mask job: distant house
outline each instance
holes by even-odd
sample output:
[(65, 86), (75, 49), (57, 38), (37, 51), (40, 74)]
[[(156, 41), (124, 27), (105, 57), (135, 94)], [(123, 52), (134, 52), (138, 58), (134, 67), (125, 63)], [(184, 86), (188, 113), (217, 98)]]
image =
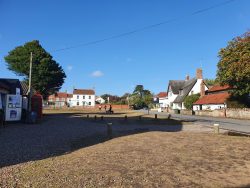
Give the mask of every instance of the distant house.
[(105, 102), (105, 101), (102, 97), (98, 96), (97, 96), (95, 100), (96, 102), (100, 104), (104, 104)]
[(77, 106), (94, 107), (95, 105), (95, 91), (90, 89), (74, 89), (73, 92), (73, 96), (71, 102), (72, 102), (72, 106)]
[(227, 108), (227, 101), (230, 96), (230, 95), (229, 91), (232, 90), (232, 87), (228, 86), (229, 85), (221, 86), (217, 85), (212, 87), (206, 92), (206, 95), (205, 95), (196, 101), (193, 105), (193, 109), (194, 111), (199, 110), (213, 110), (218, 109)]
[(73, 101), (72, 103), (73, 95), (74, 94), (68, 94), (67, 97), (67, 103), (68, 107), (74, 106), (73, 105)]
[(51, 104), (55, 105), (56, 107), (71, 106), (71, 100), (73, 96), (72, 94), (69, 94), (65, 92), (58, 92), (54, 94), (49, 96), (48, 98), (48, 102)]
[(156, 102), (156, 107), (164, 108), (168, 107), (168, 93), (166, 92), (161, 92), (157, 94), (154, 98), (155, 104)]
[(184, 102), (185, 98), (189, 95), (196, 94), (200, 93), (201, 95), (205, 95), (205, 91), (209, 89), (208, 88), (203, 80), (202, 69), (197, 69), (196, 72), (196, 78), (190, 79), (188, 75), (185, 80), (170, 80), (169, 83), (167, 93), (168, 91), (168, 98), (167, 103), (171, 109), (185, 109)]

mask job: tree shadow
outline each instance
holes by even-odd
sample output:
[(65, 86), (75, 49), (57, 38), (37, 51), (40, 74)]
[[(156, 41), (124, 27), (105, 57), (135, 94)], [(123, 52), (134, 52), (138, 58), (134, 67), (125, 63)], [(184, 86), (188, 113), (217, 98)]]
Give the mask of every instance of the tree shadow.
[(131, 117), (127, 116), (116, 117), (121, 114), (116, 114), (113, 116), (109, 115), (97, 114), (95, 119), (94, 113), (88, 117), (85, 115), (91, 113), (70, 113), (58, 114), (54, 113), (45, 115), (41, 123), (35, 124), (9, 124), (4, 128), (0, 128), (0, 167), (8, 166), (25, 162), (44, 159), (49, 157), (58, 156), (75, 151), (76, 150), (98, 144), (113, 139), (124, 136), (154, 131), (175, 132), (181, 131), (182, 129), (183, 122), (171, 119), (156, 119), (148, 117), (135, 116)]

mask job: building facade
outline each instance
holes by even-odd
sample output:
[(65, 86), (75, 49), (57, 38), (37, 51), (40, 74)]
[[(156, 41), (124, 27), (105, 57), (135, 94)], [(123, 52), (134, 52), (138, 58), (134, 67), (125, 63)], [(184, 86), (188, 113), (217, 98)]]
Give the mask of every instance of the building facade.
[(168, 99), (167, 103), (171, 109), (177, 109), (182, 110), (180, 109), (185, 109), (184, 102), (185, 98), (190, 95), (197, 94), (205, 95), (205, 91), (209, 89), (208, 88), (203, 80), (202, 69), (197, 69), (196, 72), (196, 77), (191, 79), (190, 79), (188, 75), (185, 80), (171, 80), (169, 81), (168, 90)]
[(154, 98), (155, 104), (156, 102), (156, 107), (165, 108), (169, 107), (168, 106), (168, 93), (166, 92), (161, 92), (157, 94)]
[(77, 106), (90, 107), (94, 107), (95, 105), (95, 92), (94, 90), (86, 89), (74, 89), (73, 91), (73, 95), (71, 101), (72, 106)]
[(193, 109), (194, 111), (201, 110), (209, 110), (222, 109), (227, 108), (227, 100), (229, 99), (230, 95), (229, 91), (233, 88), (227, 85), (223, 86), (216, 85), (212, 87), (206, 92), (206, 95), (200, 97), (193, 105)]

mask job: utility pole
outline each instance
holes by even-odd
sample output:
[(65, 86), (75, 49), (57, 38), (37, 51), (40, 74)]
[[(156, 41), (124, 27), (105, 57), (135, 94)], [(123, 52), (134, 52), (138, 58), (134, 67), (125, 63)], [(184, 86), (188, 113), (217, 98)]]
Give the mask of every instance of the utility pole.
[(32, 72), (32, 61), (33, 55), (31, 51), (30, 56), (30, 62), (29, 77), (29, 81), (28, 94), (29, 98), (28, 105), (29, 103), (28, 110), (30, 113), (31, 111), (31, 106), (32, 92), (31, 86)]

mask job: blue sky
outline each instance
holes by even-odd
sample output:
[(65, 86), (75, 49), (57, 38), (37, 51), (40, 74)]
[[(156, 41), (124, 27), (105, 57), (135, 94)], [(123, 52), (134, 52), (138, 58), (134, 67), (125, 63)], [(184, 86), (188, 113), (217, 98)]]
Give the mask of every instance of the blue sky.
[[(6, 69), (4, 58), (13, 48), (32, 40), (39, 40), (42, 45), (65, 70), (67, 77), (61, 90), (71, 92), (73, 87), (78, 88), (95, 88), (98, 95), (106, 93), (121, 95), (127, 92), (132, 92), (135, 85), (140, 84), (155, 93), (166, 90), (169, 79), (184, 79), (188, 73), (193, 78), (196, 69), (202, 65), (205, 78), (215, 78), (218, 60), (217, 56), (219, 49), (226, 46), (228, 41), (250, 29), (250, 0), (236, 0), (230, 3), (212, 10), (193, 16), (186, 16), (198, 10), (212, 6), (226, 0), (177, 0), (173, 1), (167, 0), (79, 0), (70, 1), (66, 0), (51, 1), (47, 0), (37, 1), (0, 0), (0, 77), (11, 78), (19, 78), (13, 73)], [(55, 52), (54, 50), (102, 39), (177, 17), (182, 17), (182, 19), (124, 37), (106, 41), (102, 43), (76, 48), (69, 50)]]

